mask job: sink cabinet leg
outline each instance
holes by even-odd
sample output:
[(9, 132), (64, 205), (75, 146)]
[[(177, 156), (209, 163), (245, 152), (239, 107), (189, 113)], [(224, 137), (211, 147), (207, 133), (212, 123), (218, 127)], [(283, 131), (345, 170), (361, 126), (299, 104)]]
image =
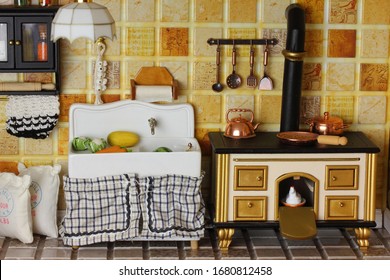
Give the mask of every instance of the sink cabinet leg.
[(191, 247), (191, 249), (194, 250), (198, 250), (199, 248), (198, 240), (192, 240), (190, 241)]
[(356, 227), (355, 232), (357, 238), (357, 242), (361, 250), (367, 250), (369, 245), (369, 241), (370, 233), (371, 233), (370, 228), (357, 228)]
[(218, 233), (219, 245), (220, 249), (224, 251), (228, 250), (228, 248), (232, 240), (232, 238), (234, 234), (234, 229), (230, 228), (226, 229), (218, 229)]

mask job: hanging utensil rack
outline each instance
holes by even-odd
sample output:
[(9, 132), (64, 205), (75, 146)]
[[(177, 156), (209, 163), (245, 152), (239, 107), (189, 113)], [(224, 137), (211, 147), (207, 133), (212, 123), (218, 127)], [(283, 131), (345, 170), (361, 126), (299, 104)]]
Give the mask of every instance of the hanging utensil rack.
[(211, 38), (206, 41), (210, 45), (259, 45), (276, 45), (278, 42), (278, 40), (274, 38), (270, 39), (219, 39)]

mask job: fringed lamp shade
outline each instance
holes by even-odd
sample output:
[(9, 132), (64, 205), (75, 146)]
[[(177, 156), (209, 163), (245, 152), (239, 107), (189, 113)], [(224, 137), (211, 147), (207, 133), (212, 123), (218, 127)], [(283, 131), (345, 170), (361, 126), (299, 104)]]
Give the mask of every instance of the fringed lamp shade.
[(87, 38), (95, 42), (99, 38), (108, 38), (112, 40), (115, 38), (115, 22), (107, 8), (101, 5), (94, 3), (86, 3), (83, 2), (79, 3), (72, 3), (62, 7), (58, 11), (52, 23), (51, 41), (55, 41), (61, 38), (66, 38), (71, 42), (78, 38)]

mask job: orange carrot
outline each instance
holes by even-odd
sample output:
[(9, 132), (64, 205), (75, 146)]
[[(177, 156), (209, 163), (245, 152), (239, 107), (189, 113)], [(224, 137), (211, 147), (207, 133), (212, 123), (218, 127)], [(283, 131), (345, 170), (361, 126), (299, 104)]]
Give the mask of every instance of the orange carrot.
[(106, 148), (105, 148), (96, 152), (97, 153), (116, 153), (127, 152), (127, 150), (126, 149), (119, 146), (111, 146)]

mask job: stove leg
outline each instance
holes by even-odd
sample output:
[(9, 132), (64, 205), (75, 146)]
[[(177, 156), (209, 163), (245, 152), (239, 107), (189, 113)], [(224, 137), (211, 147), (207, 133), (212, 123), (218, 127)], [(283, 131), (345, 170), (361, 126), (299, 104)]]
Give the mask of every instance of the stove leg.
[(371, 233), (370, 228), (357, 228), (356, 227), (355, 232), (357, 238), (357, 242), (361, 250), (367, 250), (369, 245), (369, 241), (370, 233)]
[(218, 229), (218, 232), (219, 246), (222, 251), (224, 251), (228, 250), (228, 248), (232, 240), (232, 238), (234, 234), (234, 229), (230, 228), (226, 229)]

